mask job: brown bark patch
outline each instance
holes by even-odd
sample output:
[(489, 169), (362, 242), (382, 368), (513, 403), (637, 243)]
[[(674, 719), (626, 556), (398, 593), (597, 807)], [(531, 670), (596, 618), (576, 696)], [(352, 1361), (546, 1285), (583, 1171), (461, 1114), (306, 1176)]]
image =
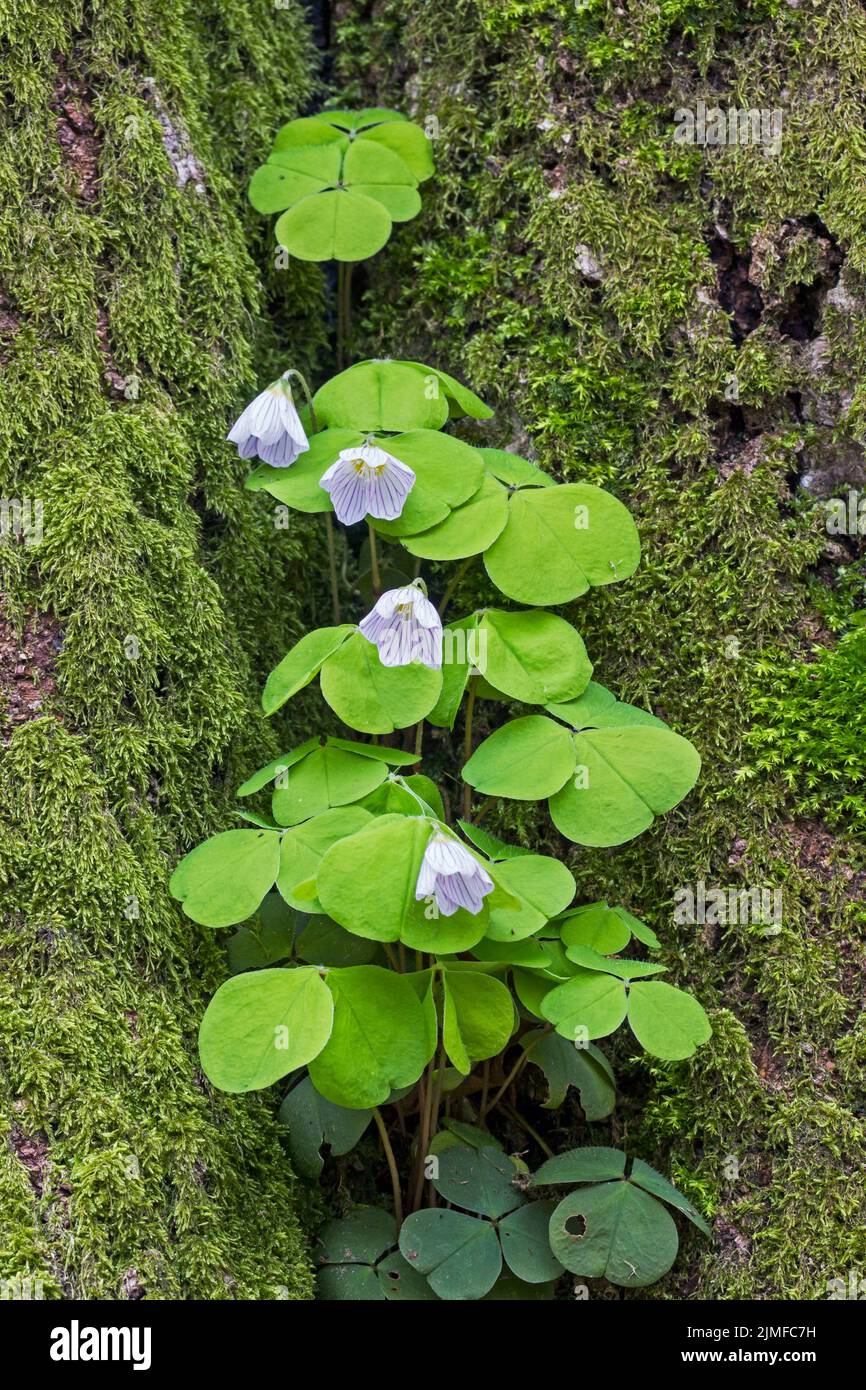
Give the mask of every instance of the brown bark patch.
[(41, 715), (46, 702), (55, 691), (55, 673), (57, 656), (62, 644), (62, 635), (57, 621), (48, 614), (33, 614), (27, 619), (23, 631), (19, 632), (5, 614), (2, 596), (0, 596), (0, 737), (5, 743), (17, 727)]

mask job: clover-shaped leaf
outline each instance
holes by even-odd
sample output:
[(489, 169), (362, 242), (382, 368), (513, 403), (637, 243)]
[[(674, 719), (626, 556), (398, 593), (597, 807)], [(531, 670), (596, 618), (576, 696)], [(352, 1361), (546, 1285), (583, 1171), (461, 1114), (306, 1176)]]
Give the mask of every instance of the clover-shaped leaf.
[(578, 967), (574, 976), (543, 994), (538, 1002), (541, 1015), (553, 1023), (558, 1033), (571, 1041), (602, 1038), (614, 1031), (627, 1016), (632, 1031), (647, 1052), (664, 1060), (680, 1060), (688, 1057), (711, 1036), (712, 1029), (704, 1009), (692, 996), (664, 982), (634, 978), (633, 972), (649, 973), (655, 968), (639, 962), (619, 962), (599, 956), (597, 964), (590, 968)]
[(297, 748), (280, 756), (251, 776), (238, 790), (238, 797), (250, 796), (270, 783), (277, 782), (271, 798), (274, 817), (281, 826), (292, 826), (330, 809), (362, 800), (385, 782), (389, 775), (389, 765), (409, 765), (417, 763), (417, 756), (400, 750), (328, 736), (308, 740)]
[(559, 717), (568, 717), (573, 733), (554, 720), (540, 715), (522, 717), (498, 729), (478, 747), (463, 769), (463, 778), (483, 794), (528, 800), (548, 796), (551, 818), (558, 829), (575, 843), (607, 847), (633, 838), (651, 825), (655, 816), (673, 808), (696, 783), (701, 758), (691, 744), (648, 713), (603, 697), (611, 694), (591, 681), (585, 694), (565, 704), (547, 706)]
[(604, 1277), (621, 1286), (642, 1287), (656, 1280), (671, 1267), (679, 1246), (676, 1226), (661, 1201), (670, 1202), (705, 1233), (710, 1231), (700, 1214), (669, 1182), (640, 1160), (635, 1160), (630, 1174), (626, 1174), (626, 1154), (610, 1148), (574, 1149), (545, 1162), (530, 1181), (533, 1188), (563, 1183), (586, 1183), (558, 1204), (550, 1217), (550, 1248), (570, 1272), (587, 1277)]
[(199, 1048), (203, 1068), (213, 1084), (226, 1091), (237, 1093), (265, 1087), (312, 1060), (321, 1052), (331, 1034), (334, 1013), (331, 995), (317, 970), (306, 967), (267, 969), (231, 977), (217, 990), (202, 1019), (199, 1035)]
[(295, 1169), (306, 1177), (318, 1178), (323, 1170), (322, 1146), (327, 1145), (333, 1155), (340, 1156), (349, 1152), (359, 1141), (371, 1122), (373, 1113), (371, 1109), (350, 1110), (336, 1105), (319, 1095), (309, 1077), (304, 1077), (287, 1095), (279, 1109), (278, 1120), (287, 1132), (287, 1145)]
[(396, 1222), (390, 1214), (374, 1207), (353, 1211), (349, 1216), (328, 1224), (321, 1233), (316, 1251), (318, 1296), (327, 1301), (420, 1301), (435, 1300), (435, 1296), (426, 1281), (412, 1269), (394, 1247), (397, 1241)]
[(418, 1212), (407, 1218), (400, 1232), (400, 1249), (409, 1263), (428, 1278), (429, 1284), (441, 1298), (452, 1300), (482, 1299), (494, 1286), (501, 1274), (503, 1259), (516, 1277), (528, 1284), (541, 1284), (557, 1278), (563, 1267), (551, 1252), (547, 1233), (553, 1202), (528, 1202), (516, 1182), (520, 1171), (509, 1157), (491, 1145), (467, 1146), (458, 1144), (448, 1147), (438, 1155), (438, 1175), (432, 1180), (437, 1191), (446, 1201), (465, 1209), (461, 1212), (437, 1209)]
[(605, 955), (614, 955), (627, 946), (631, 936), (652, 949), (660, 949), (661, 944), (653, 931), (625, 909), (618, 907), (610, 907), (605, 901), (581, 906), (560, 918), (560, 934), (567, 953), (570, 947), (587, 946)]

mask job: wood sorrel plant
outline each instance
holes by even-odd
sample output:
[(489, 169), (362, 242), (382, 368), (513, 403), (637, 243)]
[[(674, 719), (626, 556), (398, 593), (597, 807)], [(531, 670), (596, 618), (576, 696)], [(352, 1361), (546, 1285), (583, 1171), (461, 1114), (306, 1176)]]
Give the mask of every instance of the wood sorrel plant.
[[(548, 610), (631, 576), (640, 560), (638, 534), (627, 508), (595, 485), (559, 483), (514, 453), (471, 447), (446, 429), (455, 418), (489, 418), (489, 407), (451, 375), (412, 361), (363, 361), (334, 377), (298, 412), (287, 373), (249, 406), (229, 435), (243, 457), (263, 460), (246, 482), (298, 510), (368, 527), (372, 600), (359, 622), (340, 622), (336, 584), (334, 624), (306, 634), (268, 677), (262, 706), (269, 715), (318, 677), (324, 700), (349, 730), (381, 742), (317, 734), (254, 774), (237, 791), (242, 800), (271, 789), (270, 815), (240, 810), (247, 827), (219, 833), (189, 853), (173, 874), (171, 888), (192, 920), (212, 929), (244, 924), (228, 944), (233, 974), (214, 996), (200, 1027), (201, 1064), (216, 1087), (239, 1093), (290, 1078), (281, 1113), (295, 1165), (312, 1178), (323, 1170), (322, 1146), (343, 1155), (375, 1124), (390, 1173), (393, 1209), (361, 1208), (325, 1229), (320, 1244), (320, 1287), (327, 1299), (545, 1298), (563, 1271), (639, 1288), (671, 1268), (679, 1241), (670, 1206), (707, 1231), (696, 1209), (656, 1171), (613, 1148), (591, 1147), (554, 1155), (508, 1100), (524, 1067), (541, 1068), (555, 1110), (574, 1086), (588, 1121), (607, 1117), (614, 1107), (614, 1073), (596, 1042), (626, 1023), (648, 1054), (667, 1060), (687, 1058), (711, 1033), (704, 1010), (692, 997), (660, 979), (663, 965), (621, 954), (634, 942), (651, 954), (661, 945), (651, 929), (625, 909), (600, 902), (574, 906), (575, 881), (563, 862), (499, 840), (481, 827), (471, 797), (547, 800), (552, 821), (564, 838), (585, 846), (613, 846), (633, 838), (687, 795), (699, 773), (699, 756), (686, 740), (595, 682), (584, 642), (569, 622)], [(254, 176), (251, 197), (265, 212), (291, 206), (277, 234), (296, 254), (359, 255), (341, 236), (376, 185), (391, 217), (416, 206), (382, 190), (407, 187), (358, 151), (405, 160), (419, 178), (428, 169), (414, 128), (388, 111), (294, 121), (280, 132), (269, 163)], [(424, 722), (451, 731), (460, 720), (463, 732), (463, 817), (452, 819), (435, 784), (421, 768)], [(464, 570), (479, 557), (494, 589), (511, 602), (441, 622)], [(502, 1111), (550, 1155), (534, 1175), (502, 1146), (489, 1125)], [(478, 700), (530, 706), (474, 747), (473, 716)], [(399, 561), (399, 547), (414, 559), (414, 578)], [(385, 589), (386, 564), (403, 577)], [(443, 562), (461, 563), (443, 584)]]

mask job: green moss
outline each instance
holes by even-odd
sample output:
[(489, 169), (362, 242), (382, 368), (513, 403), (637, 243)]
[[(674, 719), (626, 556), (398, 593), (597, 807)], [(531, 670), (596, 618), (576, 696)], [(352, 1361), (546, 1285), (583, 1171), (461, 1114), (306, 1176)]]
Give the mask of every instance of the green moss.
[(205, 1002), (226, 971), (221, 944), (180, 915), (166, 892), (170, 868), (187, 846), (231, 821), (230, 792), (241, 771), (277, 750), (257, 711), (258, 682), (299, 631), (312, 590), (306, 530), (278, 531), (267, 508), (240, 488), (244, 470), (223, 442), (228, 419), (292, 341), (294, 360), (313, 360), (322, 340), (322, 278), (318, 268), (272, 265), (268, 231), (245, 207), (245, 174), (278, 123), (304, 107), (315, 80), (302, 6), (231, 0), (196, 6), (113, 0), (98, 6), (0, 2), (4, 81), (0, 255), (4, 370), (0, 386), (1, 496), (42, 498), (45, 539), (36, 546), (0, 545), (0, 579), (6, 620), (20, 623), (33, 608), (47, 615), (61, 642), (51, 687), (52, 652), (25, 652), (44, 690), (43, 708), (9, 740), (0, 764), (0, 889), (3, 899), (0, 993), (0, 1093), (9, 1134), (0, 1181), (0, 1278), (41, 1280), (47, 1297), (308, 1298), (311, 1278), (300, 1220), (305, 1206), (276, 1141), (268, 1100), (215, 1096), (198, 1071), (194, 1037)]
[[(630, 1065), (628, 1041), (617, 1045), (623, 1091), (615, 1136), (666, 1168), (716, 1217), (716, 1245), (689, 1238), (677, 1268), (655, 1296), (825, 1298), (826, 1280), (863, 1267), (866, 1251), (856, 1211), (863, 1201), (862, 1030), (857, 1021), (865, 933), (855, 891), (864, 853), (848, 836), (861, 827), (862, 654), (852, 616), (862, 590), (862, 565), (854, 562), (819, 609), (814, 569), (827, 545), (824, 510), (797, 485), (841, 444), (862, 444), (866, 373), (862, 279), (864, 213), (862, 143), (837, 133), (862, 129), (866, 25), (839, 3), (795, 9), (784, 3), (547, 4), (462, 1), (411, 8), (383, 0), (370, 23), (349, 3), (337, 32), (338, 74), (364, 100), (397, 104), (408, 89), (418, 115), (438, 117), (437, 164), (419, 227), (399, 233), (365, 303), (365, 354), (400, 352), (459, 371), (496, 406), (496, 418), (472, 437), (534, 453), (549, 471), (606, 485), (627, 500), (640, 525), (645, 557), (633, 580), (570, 608), (605, 684), (660, 714), (696, 742), (704, 760), (701, 783), (684, 805), (638, 841), (615, 850), (570, 852), (582, 897), (611, 896), (650, 921), (665, 942), (665, 964), (712, 1009), (715, 1036), (688, 1066)], [(784, 111), (779, 156), (749, 145), (714, 150), (674, 143), (674, 112), (698, 100)], [(758, 924), (678, 925), (672, 911), (676, 887), (701, 880), (726, 887), (782, 888), (782, 933), (769, 937)], [(501, 807), (499, 830), (564, 853), (545, 814), (514, 804)], [(471, 568), (451, 610), (490, 600), (485, 575)], [(479, 738), (500, 717), (481, 702), (476, 714)], [(808, 353), (819, 333), (828, 341), (820, 374)], [(817, 392), (834, 417), (800, 408)], [(838, 837), (802, 818), (828, 813)], [(817, 636), (828, 627), (853, 634), (834, 644)], [(826, 301), (842, 262), (841, 294)]]

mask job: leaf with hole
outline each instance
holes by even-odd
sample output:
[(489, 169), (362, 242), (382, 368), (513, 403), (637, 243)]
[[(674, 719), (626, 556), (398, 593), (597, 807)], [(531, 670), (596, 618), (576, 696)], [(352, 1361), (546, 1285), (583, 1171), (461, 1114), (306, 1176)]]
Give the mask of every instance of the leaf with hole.
[(351, 1110), (335, 1105), (318, 1094), (309, 1077), (304, 1077), (283, 1100), (278, 1113), (278, 1123), (286, 1129), (289, 1153), (296, 1170), (304, 1176), (315, 1179), (321, 1175), (324, 1165), (321, 1149), (326, 1144), (333, 1156), (340, 1156), (352, 1151), (372, 1121), (372, 1110)]
[(664, 1206), (629, 1181), (614, 1181), (579, 1189), (562, 1200), (550, 1218), (550, 1248), (570, 1273), (585, 1277), (604, 1277), (618, 1286), (643, 1287), (654, 1282), (670, 1269), (678, 1250), (678, 1237), (675, 1224)]

